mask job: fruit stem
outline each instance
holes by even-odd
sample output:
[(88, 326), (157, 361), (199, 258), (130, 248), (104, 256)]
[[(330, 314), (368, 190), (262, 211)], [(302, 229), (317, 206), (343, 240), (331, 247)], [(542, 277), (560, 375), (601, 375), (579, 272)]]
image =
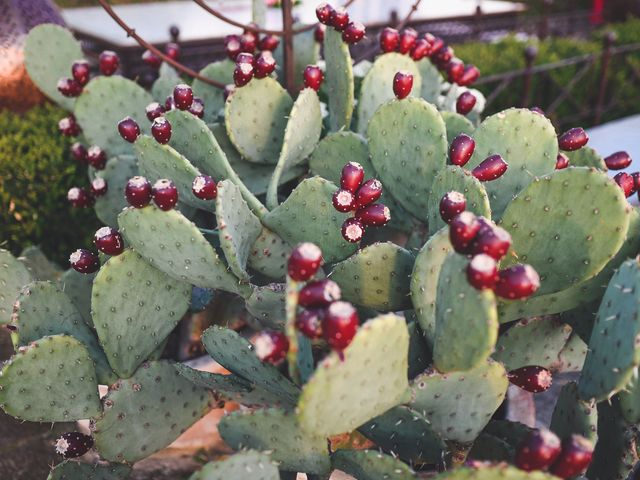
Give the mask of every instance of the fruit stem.
[(297, 354), (298, 356), (298, 338), (295, 323), (298, 304), (299, 290), (300, 284), (287, 275), (286, 284), (286, 295), (285, 308), (286, 314), (285, 333), (289, 341), (289, 349), (287, 353), (287, 360), (290, 378), (299, 386), (301, 383), (300, 373), (298, 369)]

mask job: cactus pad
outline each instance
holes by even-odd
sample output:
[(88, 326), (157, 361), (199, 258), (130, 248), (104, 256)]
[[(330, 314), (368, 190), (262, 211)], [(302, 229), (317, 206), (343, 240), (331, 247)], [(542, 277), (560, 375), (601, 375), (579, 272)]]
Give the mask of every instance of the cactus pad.
[(93, 282), (96, 274), (81, 274), (73, 269), (69, 269), (58, 279), (58, 284), (60, 288), (69, 298), (76, 307), (82, 316), (86, 324), (93, 327), (93, 321), (91, 315), (91, 294)]
[(593, 167), (606, 172), (608, 168), (605, 163), (603, 157), (592, 148), (588, 146), (584, 146), (577, 150), (569, 152), (564, 152), (569, 158), (569, 165), (577, 167), (582, 166)]
[(329, 124), (331, 131), (337, 131), (343, 128), (348, 130), (350, 126), (354, 107), (354, 84), (353, 67), (349, 47), (342, 39), (341, 33), (336, 30), (330, 28), (325, 31), (324, 44), (324, 56), (326, 65), (325, 72), (325, 90), (328, 96)]
[(93, 361), (84, 345), (73, 337), (61, 335), (56, 335), (42, 338), (21, 349), (3, 366), (0, 376), (0, 406), (7, 414), (22, 420), (44, 422), (71, 421), (88, 418), (97, 415), (101, 410), (98, 394), (98, 386)]
[(260, 324), (267, 328), (279, 330), (283, 330), (286, 316), (285, 305), (286, 292), (285, 294), (285, 284), (272, 283), (264, 286), (254, 288), (252, 294), (246, 301), (246, 310), (257, 319)]
[(640, 403), (638, 400), (640, 397), (640, 383), (637, 376), (635, 375), (623, 391), (619, 392), (618, 396), (622, 415), (628, 423), (636, 424), (640, 422)]
[(429, 59), (425, 58), (416, 63), (421, 79), (421, 83), (420, 96), (430, 103), (437, 104), (444, 86), (444, 79), (439, 71)]
[(587, 402), (580, 400), (578, 393), (578, 388), (576, 382), (569, 382), (563, 386), (555, 406), (551, 420), (550, 429), (561, 438), (566, 438), (573, 434), (579, 434), (590, 440), (595, 444), (597, 440), (597, 422), (598, 416), (595, 402)]
[(243, 451), (232, 456), (226, 459), (208, 463), (189, 480), (223, 480), (240, 479), (245, 478), (255, 480), (280, 480), (278, 469), (267, 454), (250, 451)]
[[(215, 122), (218, 118), (225, 104), (223, 90), (214, 86), (208, 84), (196, 78), (192, 85), (194, 96), (201, 98), (204, 102), (205, 108), (204, 120), (208, 123)], [(235, 67), (235, 63), (228, 59), (212, 63), (204, 67), (199, 73), (203, 76), (227, 84), (233, 84), (233, 72)]]
[(52, 469), (46, 480), (128, 480), (131, 472), (131, 467), (120, 464), (106, 464), (102, 463), (93, 465), (91, 464), (72, 461), (65, 461)]
[(173, 90), (176, 85), (182, 83), (182, 81), (177, 71), (167, 63), (163, 62), (160, 67), (158, 77), (154, 82), (152, 86), (151, 91), (153, 98), (163, 106), (167, 97), (173, 95)]
[(458, 135), (463, 133), (472, 136), (475, 129), (474, 125), (465, 117), (459, 114), (454, 112), (442, 111), (441, 114), (446, 125), (447, 137), (449, 145)]
[(18, 296), (23, 286), (31, 282), (33, 278), (24, 264), (15, 258), (6, 250), (0, 249), (0, 325), (8, 323), (11, 319), (14, 302)]
[(413, 480), (417, 477), (409, 466), (394, 457), (380, 453), (374, 450), (339, 450), (332, 455), (332, 467), (346, 473), (359, 480)]
[(403, 400), (408, 386), (407, 379), (407, 364), (409, 336), (404, 318), (391, 314), (374, 318), (362, 325), (352, 342), (343, 352), (344, 361), (336, 351), (328, 355), (318, 366), (315, 373), (304, 387), (298, 405), (298, 416), (303, 429), (308, 432), (329, 436), (351, 431), (370, 419), (380, 415)]
[(36, 246), (31, 246), (24, 249), (19, 255), (18, 260), (26, 266), (32, 277), (37, 280), (43, 280), (56, 281), (61, 276), (62, 271), (58, 265), (48, 260), (40, 248)]
[(264, 226), (261, 233), (251, 247), (248, 260), (248, 265), (253, 269), (266, 276), (276, 280), (284, 280), (286, 273), (286, 263), (292, 249), (283, 239)]
[(436, 476), (433, 480), (493, 480), (497, 479), (504, 480), (555, 480), (559, 477), (540, 471), (526, 472), (505, 464), (498, 464), (498, 465), (483, 467), (475, 469), (467, 468), (457, 469), (448, 473), (444, 473)]
[(104, 170), (96, 172), (96, 176), (102, 178), (106, 181), (108, 188), (106, 194), (100, 197), (96, 198), (95, 207), (95, 211), (98, 218), (106, 225), (113, 227), (118, 227), (117, 218), (120, 212), (128, 206), (124, 191), (127, 181), (138, 174), (138, 169), (137, 162), (134, 156), (123, 155), (109, 159)]
[[(415, 316), (411, 310), (413, 320), (409, 321), (407, 325), (410, 337), (409, 343), (408, 374), (409, 379), (411, 379), (423, 372), (432, 364), (432, 354), (426, 343), (423, 333), (415, 320)], [(406, 313), (407, 319), (409, 318)]]

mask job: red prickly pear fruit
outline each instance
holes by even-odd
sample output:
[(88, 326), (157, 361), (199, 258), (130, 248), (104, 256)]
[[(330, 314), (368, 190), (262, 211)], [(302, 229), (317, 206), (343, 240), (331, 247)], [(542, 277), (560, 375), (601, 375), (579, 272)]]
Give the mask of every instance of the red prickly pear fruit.
[(160, 57), (150, 50), (145, 50), (142, 55), (142, 59), (144, 63), (145, 63), (153, 68), (157, 69), (162, 65), (162, 60)]
[(547, 369), (540, 366), (526, 366), (510, 371), (507, 376), (510, 382), (511, 383), (524, 390), (533, 393), (539, 393), (548, 390), (552, 384), (552, 373)]
[(355, 44), (364, 38), (366, 30), (364, 25), (360, 22), (356, 21), (351, 21), (345, 28), (342, 33), (342, 38), (345, 43), (350, 44)]
[(112, 227), (105, 226), (97, 230), (94, 236), (94, 242), (98, 250), (108, 255), (114, 256), (122, 253), (124, 249), (124, 242), (120, 233)]
[(207, 175), (199, 175), (193, 180), (192, 185), (192, 191), (194, 196), (202, 200), (214, 200), (217, 196), (217, 184), (213, 178)]
[(323, 43), (326, 29), (326, 26), (322, 24), (318, 24), (315, 29), (314, 32), (314, 38), (317, 43)]
[(174, 87), (173, 93), (173, 97), (175, 105), (178, 109), (183, 110), (188, 110), (191, 105), (193, 101), (193, 92), (191, 87), (185, 84), (179, 84)]
[(181, 49), (179, 45), (174, 42), (170, 42), (166, 44), (165, 48), (165, 52), (166, 56), (175, 61), (179, 59), (181, 53)]
[(78, 432), (66, 432), (56, 439), (55, 444), (55, 451), (64, 458), (77, 458), (87, 453), (94, 446), (94, 441), (92, 437)]
[(621, 170), (628, 167), (632, 162), (630, 155), (625, 151), (619, 151), (610, 155), (604, 159), (604, 161), (608, 169), (613, 170)]
[(466, 210), (466, 198), (462, 193), (455, 191), (450, 191), (441, 198), (439, 205), (440, 216), (445, 223), (450, 223), (454, 217)]
[(577, 150), (581, 148), (588, 143), (589, 138), (587, 134), (584, 129), (580, 128), (572, 128), (566, 132), (561, 135), (558, 140), (559, 148), (564, 151), (573, 151)]
[(87, 208), (93, 204), (93, 199), (90, 193), (86, 189), (78, 187), (73, 187), (68, 190), (67, 195), (67, 199), (71, 205), (75, 208)]
[(259, 54), (255, 60), (254, 65), (254, 73), (256, 78), (264, 78), (270, 75), (275, 71), (276, 67), (276, 61), (271, 52), (272, 51), (264, 51)]
[(58, 123), (58, 129), (61, 134), (65, 136), (74, 137), (78, 136), (82, 130), (74, 117), (71, 113), (68, 117), (63, 117)]
[(454, 138), (449, 149), (449, 159), (452, 164), (462, 167), (469, 161), (473, 154), (476, 146), (474, 139), (466, 134), (462, 133)]
[(324, 75), (322, 71), (319, 66), (313, 65), (308, 65), (304, 71), (303, 78), (305, 87), (310, 88), (318, 92), (320, 88), (324, 79)]
[(238, 54), (236, 58), (236, 64), (247, 64), (254, 65), (255, 59), (254, 55), (250, 53), (243, 52), (243, 53)]
[(537, 106), (533, 106), (535, 107), (531, 107), (530, 110), (532, 112), (540, 115), (545, 116), (545, 112), (539, 107)]
[(70, 146), (70, 151), (75, 161), (82, 164), (87, 164), (87, 150), (85, 146), (79, 142), (76, 142)]
[(558, 437), (550, 431), (545, 429), (535, 430), (529, 433), (520, 444), (517, 449), (515, 462), (518, 468), (525, 471), (545, 470), (557, 459), (561, 452), (561, 443)]
[(480, 70), (474, 65), (468, 65), (464, 67), (464, 71), (460, 77), (457, 81), (458, 85), (468, 87), (476, 82), (480, 76)]
[(302, 334), (311, 339), (318, 339), (322, 337), (322, 323), (324, 316), (324, 308), (319, 308), (317, 309), (305, 309), (296, 315), (295, 326)]
[[(145, 111), (147, 118), (151, 121), (155, 120), (156, 118), (161, 116), (165, 113), (165, 109), (159, 102), (153, 102), (146, 106)], [(173, 97), (168, 97), (171, 98)]]
[(98, 256), (89, 250), (83, 249), (79, 249), (70, 254), (69, 261), (72, 268), (80, 273), (87, 274), (94, 273), (100, 268), (100, 264)]
[(281, 363), (285, 358), (289, 349), (289, 341), (284, 333), (270, 330), (263, 330), (254, 337), (253, 342), (256, 354), (262, 361), (275, 365)]
[(332, 16), (334, 9), (332, 6), (327, 3), (321, 3), (316, 9), (316, 15), (320, 23), (326, 25), (330, 25)]
[(357, 190), (355, 194), (355, 206), (357, 210), (371, 204), (379, 199), (382, 194), (383, 188), (382, 183), (376, 179), (370, 179), (363, 183)]
[(107, 161), (107, 157), (105, 152), (98, 146), (93, 145), (87, 151), (87, 162), (97, 170), (103, 170), (105, 167)]
[(429, 55), (431, 47), (430, 43), (424, 38), (419, 38), (415, 43), (413, 47), (410, 52), (411, 58), (415, 61), (419, 61)]
[(333, 195), (332, 200), (333, 207), (338, 211), (343, 213), (355, 210), (355, 199), (354, 195), (350, 191), (342, 189), (338, 189)]
[(99, 69), (102, 74), (106, 76), (110, 76), (114, 74), (117, 70), (119, 66), (120, 61), (118, 56), (115, 52), (108, 50), (104, 50), (99, 56)]
[(136, 208), (142, 208), (149, 204), (152, 198), (152, 185), (144, 176), (136, 176), (129, 179), (125, 187), (125, 198), (130, 205)]
[(463, 75), (465, 67), (464, 63), (461, 60), (454, 59), (447, 65), (447, 71), (448, 81), (451, 83), (457, 83)]
[(399, 53), (404, 54), (409, 53), (414, 46), (418, 38), (418, 34), (416, 30), (412, 28), (407, 28), (400, 33), (398, 49)]
[(197, 97), (194, 97), (192, 104), (189, 108), (188, 111), (193, 115), (197, 117), (202, 119), (204, 117), (204, 113), (205, 107), (204, 102), (201, 98)]
[(530, 265), (522, 264), (517, 264), (499, 272), (499, 279), (495, 289), (496, 295), (510, 300), (521, 299), (528, 297), (537, 291), (540, 285), (540, 279), (538, 273)]
[(341, 174), (341, 188), (350, 191), (351, 193), (355, 193), (361, 185), (364, 178), (365, 173), (364, 169), (361, 164), (354, 162), (348, 162), (343, 168)]
[(554, 169), (559, 170), (564, 169), (568, 167), (570, 163), (569, 157), (565, 154), (561, 152), (559, 152), (557, 156), (556, 164)]
[(630, 196), (636, 192), (636, 187), (634, 178), (629, 174), (625, 172), (620, 172), (614, 176), (614, 180), (623, 191), (626, 197)]
[(130, 143), (134, 143), (140, 134), (140, 130), (139, 126), (135, 120), (131, 117), (126, 117), (118, 123), (118, 130), (123, 139)]
[(446, 67), (453, 57), (454, 53), (452, 48), (444, 44), (442, 47), (433, 53), (431, 58), (435, 62), (438, 67), (442, 69), (442, 68)]
[(430, 36), (432, 37), (431, 44), (431, 56), (432, 56), (438, 51), (445, 46), (444, 40), (442, 38), (438, 37)]
[(224, 45), (225, 43), (225, 48), (227, 55), (231, 60), (235, 61), (237, 56), (242, 50), (241, 46), (240, 37), (236, 35), (229, 35), (225, 37)]
[(95, 177), (92, 181), (90, 186), (91, 190), (91, 194), (96, 198), (103, 196), (107, 193), (108, 189), (108, 185), (105, 179), (101, 177)]
[(636, 191), (640, 190), (640, 172), (634, 172), (630, 174), (634, 180), (634, 184), (636, 189)]
[(387, 27), (382, 30), (379, 37), (379, 41), (381, 50), (385, 53), (393, 52), (397, 50), (399, 46), (400, 42), (400, 36), (399, 31), (391, 27)]
[(467, 91), (461, 94), (458, 98), (456, 102), (456, 112), (462, 115), (466, 115), (471, 112), (475, 105), (477, 100), (475, 96), (471, 92)]
[(63, 96), (68, 97), (75, 97), (79, 96), (82, 92), (83, 87), (78, 81), (72, 78), (61, 78), (57, 84), (57, 89)]
[(167, 144), (170, 140), (172, 132), (172, 128), (171, 124), (163, 115), (154, 119), (152, 123), (151, 130), (152, 135), (157, 142), (161, 144)]
[(594, 449), (592, 442), (580, 435), (575, 434), (563, 440), (561, 447), (561, 453), (549, 471), (554, 475), (563, 479), (568, 479), (579, 475), (584, 472), (591, 463)]
[(378, 203), (366, 206), (357, 210), (356, 217), (364, 226), (375, 226), (377, 227), (386, 225), (391, 219), (390, 209), (383, 204)]
[(507, 171), (508, 165), (501, 155), (496, 154), (488, 157), (472, 170), (472, 175), (482, 182), (495, 180), (503, 175)]
[(480, 230), (481, 224), (476, 215), (469, 211), (464, 211), (452, 219), (449, 224), (450, 225), (449, 234), (450, 240), (455, 251), (464, 254), (469, 253), (473, 241)]
[(397, 99), (401, 100), (405, 98), (410, 94), (413, 87), (413, 81), (414, 79), (412, 74), (408, 72), (404, 71), (400, 71), (395, 74), (393, 82), (393, 90), (395, 95)]
[(351, 217), (346, 219), (342, 224), (341, 231), (343, 238), (347, 241), (351, 243), (358, 243), (362, 238), (364, 234), (365, 227), (359, 219), (355, 217)]
[(165, 102), (164, 107), (165, 111), (170, 111), (176, 109), (175, 100), (174, 102), (173, 95), (169, 95), (165, 100)]
[(484, 254), (478, 254), (473, 257), (466, 270), (468, 280), (471, 285), (478, 290), (489, 289), (493, 289), (497, 283), (498, 277), (498, 268), (496, 260), (488, 255)]
[(225, 101), (226, 102), (228, 98), (232, 95), (236, 88), (234, 84), (227, 84), (224, 89), (223, 93), (223, 97)]
[(89, 82), (90, 76), (90, 67), (88, 62), (84, 60), (78, 60), (73, 63), (71, 69), (73, 79), (79, 83), (83, 87)]
[(247, 26), (251, 28), (245, 29), (240, 37), (241, 48), (243, 52), (253, 53), (258, 46), (259, 41), (258, 34), (254, 29), (258, 26), (254, 23), (252, 23)]
[(288, 276), (295, 281), (306, 281), (313, 277), (318, 271), (323, 262), (322, 253), (318, 246), (309, 242), (305, 242), (297, 245), (293, 250), (288, 259)]
[(484, 217), (478, 217), (481, 226), (480, 230), (474, 240), (472, 246), (472, 253), (477, 254), (485, 253), (498, 261), (506, 255), (511, 245), (511, 236), (507, 231), (500, 227), (495, 225)]
[(167, 179), (159, 179), (154, 184), (152, 188), (152, 197), (155, 203), (161, 210), (166, 211), (170, 210), (177, 204), (178, 198), (178, 192), (177, 188), (173, 182)]
[(342, 351), (350, 344), (358, 329), (359, 325), (359, 318), (356, 309), (348, 302), (339, 301), (333, 303), (326, 308), (322, 325), (323, 336), (331, 348), (335, 350)]
[(339, 32), (344, 31), (350, 21), (349, 16), (345, 8), (340, 7), (332, 10), (330, 20), (330, 24), (333, 28)]
[(279, 38), (274, 35), (267, 35), (260, 39), (258, 46), (259, 50), (264, 51), (270, 51), (272, 52), (276, 50), (280, 42)]
[(300, 290), (298, 303), (301, 307), (310, 308), (326, 307), (333, 302), (341, 299), (341, 290), (337, 283), (328, 279), (319, 280), (310, 282)]

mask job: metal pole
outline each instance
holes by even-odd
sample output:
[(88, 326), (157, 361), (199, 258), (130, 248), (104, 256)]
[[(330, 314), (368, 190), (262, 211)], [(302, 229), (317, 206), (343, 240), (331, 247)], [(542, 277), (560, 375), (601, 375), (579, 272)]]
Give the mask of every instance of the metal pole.
[(284, 61), (285, 82), (287, 90), (292, 96), (295, 95), (295, 74), (294, 70), (295, 66), (293, 38), (293, 13), (292, 15), (293, 4), (293, 0), (283, 0), (282, 4), (283, 18), (283, 39)]
[(604, 38), (604, 47), (602, 52), (601, 65), (598, 94), (595, 107), (594, 124), (596, 125), (600, 124), (606, 92), (607, 79), (611, 56), (611, 49), (613, 44), (617, 38), (615, 32), (608, 32)]
[(523, 80), (523, 89), (521, 106), (524, 108), (528, 107), (530, 103), (530, 99), (532, 79), (532, 69), (534, 61), (537, 56), (538, 52), (537, 48), (533, 46), (529, 46), (525, 49), (524, 53), (526, 65), (525, 72)]

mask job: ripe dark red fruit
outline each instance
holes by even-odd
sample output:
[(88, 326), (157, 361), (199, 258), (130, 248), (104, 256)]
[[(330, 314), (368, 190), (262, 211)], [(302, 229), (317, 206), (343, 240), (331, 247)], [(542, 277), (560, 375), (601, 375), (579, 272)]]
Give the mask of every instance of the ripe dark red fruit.
[(559, 152), (557, 156), (556, 164), (554, 169), (559, 170), (564, 169), (568, 167), (570, 162), (569, 157), (565, 154), (561, 152)]
[(476, 236), (481, 228), (481, 224), (476, 215), (469, 211), (464, 211), (452, 219), (450, 223), (449, 236), (454, 250), (459, 253), (469, 253), (471, 245)]
[(355, 194), (355, 207), (359, 209), (371, 204), (379, 199), (383, 191), (382, 183), (376, 179), (369, 179), (358, 188)]
[(72, 114), (67, 117), (63, 117), (58, 123), (58, 128), (60, 133), (65, 136), (74, 137), (78, 136), (82, 130), (76, 120)]
[(428, 56), (431, 50), (431, 46), (429, 42), (423, 38), (419, 38), (415, 43), (410, 52), (411, 58), (415, 61), (419, 61), (424, 58)]
[(170, 210), (177, 204), (178, 198), (178, 191), (176, 186), (171, 180), (165, 179), (159, 179), (154, 184), (152, 188), (152, 195), (154, 202), (161, 210), (166, 211)]
[(165, 100), (165, 102), (164, 107), (165, 111), (170, 111), (176, 109), (175, 102), (173, 98), (173, 95), (169, 95)]
[(478, 254), (473, 257), (466, 270), (468, 281), (473, 287), (480, 290), (485, 289), (493, 289), (497, 282), (498, 278), (498, 268), (496, 260), (488, 255), (484, 254)]
[[(241, 47), (242, 52), (246, 52), (253, 53), (257, 49), (258, 45), (259, 38), (257, 32), (251, 28), (246, 28), (240, 37), (240, 41)], [(248, 25), (255, 28), (258, 26), (254, 23)]]
[(458, 98), (456, 102), (456, 112), (462, 115), (466, 115), (471, 112), (476, 104), (477, 100), (475, 96), (470, 91), (466, 91), (461, 94)]
[(140, 134), (140, 130), (139, 126), (135, 120), (130, 117), (126, 117), (118, 123), (118, 130), (123, 139), (131, 143), (134, 143)]
[(161, 144), (166, 144), (170, 141), (172, 130), (171, 124), (163, 115), (154, 119), (151, 127), (151, 131), (152, 135), (157, 142)]
[(307, 281), (316, 274), (323, 262), (322, 253), (319, 247), (314, 244), (309, 242), (305, 242), (297, 245), (293, 250), (289, 257), (288, 264), (288, 276), (295, 281)]
[(326, 26), (322, 24), (318, 24), (315, 29), (314, 32), (314, 37), (315, 41), (319, 43), (323, 43), (326, 29)]
[(466, 210), (466, 198), (462, 193), (455, 191), (450, 191), (441, 198), (439, 205), (440, 216), (445, 223), (450, 223), (452, 219), (462, 212)]
[(605, 158), (604, 161), (608, 169), (613, 170), (620, 170), (628, 167), (632, 162), (630, 155), (625, 151), (620, 151), (612, 154)]
[(361, 221), (357, 217), (352, 217), (346, 219), (343, 223), (341, 229), (341, 234), (345, 240), (351, 243), (355, 243), (359, 242), (362, 238), (364, 234), (365, 228)]
[(391, 27), (387, 27), (382, 30), (379, 37), (379, 41), (381, 50), (385, 53), (393, 52), (397, 50), (399, 46), (400, 42), (400, 36), (399, 31)]
[(79, 142), (76, 142), (70, 146), (70, 151), (74, 159), (75, 160), (80, 163), (83, 164), (87, 163), (87, 150), (85, 146)]
[(106, 167), (107, 158), (106, 153), (98, 146), (93, 145), (87, 151), (87, 162), (97, 170), (102, 170)]
[(90, 67), (88, 62), (84, 60), (78, 60), (73, 63), (71, 69), (73, 79), (78, 82), (81, 86), (85, 86), (89, 82), (90, 76)]
[(640, 190), (640, 172), (634, 172), (630, 174), (634, 180), (636, 191)]
[(343, 213), (355, 210), (355, 199), (354, 195), (350, 191), (343, 189), (339, 189), (333, 194), (332, 199), (332, 204), (336, 210)]
[(460, 77), (457, 81), (458, 85), (468, 87), (477, 81), (480, 76), (480, 70), (474, 65), (468, 65), (464, 67), (464, 71)]
[(145, 63), (153, 68), (157, 69), (161, 66), (162, 62), (162, 59), (153, 52), (149, 50), (145, 50), (142, 55), (142, 59)]
[(91, 206), (93, 203), (93, 199), (90, 193), (86, 189), (79, 187), (73, 187), (68, 190), (67, 195), (67, 199), (72, 206), (76, 208), (85, 208)]
[(145, 108), (145, 112), (148, 119), (152, 121), (156, 118), (163, 115), (165, 113), (165, 109), (160, 103), (156, 102), (152, 102)]
[(199, 118), (203, 118), (204, 117), (204, 113), (205, 107), (204, 102), (201, 98), (197, 97), (194, 97), (193, 101), (191, 106), (189, 107), (188, 112)]
[(584, 472), (591, 463), (594, 449), (592, 442), (582, 436), (574, 434), (563, 440), (561, 447), (561, 453), (549, 470), (552, 474), (564, 479), (572, 478), (577, 476)]
[(506, 255), (511, 245), (511, 235), (505, 230), (483, 217), (478, 217), (481, 227), (472, 244), (472, 253), (477, 254), (486, 254), (498, 261)]
[(171, 42), (169, 42), (165, 47), (165, 54), (170, 58), (173, 60), (177, 61), (179, 59), (181, 51), (180, 47), (177, 43)]
[(465, 67), (464, 63), (462, 61), (455, 59), (448, 63), (447, 70), (448, 81), (451, 83), (457, 83), (463, 75)]
[(327, 3), (321, 3), (316, 9), (316, 15), (320, 23), (325, 25), (329, 25), (331, 20), (331, 16), (334, 10), (332, 6)]
[(72, 78), (61, 78), (57, 84), (57, 88), (60, 93), (64, 96), (69, 97), (75, 97), (79, 96), (82, 92), (83, 87), (78, 81)]
[(336, 350), (344, 350), (351, 342), (356, 333), (359, 326), (359, 318), (356, 309), (348, 302), (339, 301), (332, 304), (326, 308), (322, 326), (323, 335), (330, 347)]
[(313, 339), (317, 339), (322, 337), (322, 323), (324, 316), (324, 308), (319, 308), (317, 309), (305, 309), (300, 311), (296, 316), (295, 325), (300, 332), (307, 337)]
[(341, 188), (349, 191), (354, 194), (358, 189), (362, 183), (365, 174), (364, 169), (361, 164), (354, 162), (348, 162), (343, 168), (341, 172)]
[(308, 65), (304, 71), (303, 78), (305, 87), (310, 88), (318, 92), (320, 88), (324, 79), (324, 75), (322, 71), (319, 66), (313, 65)]
[(199, 175), (193, 180), (192, 185), (192, 191), (195, 196), (200, 199), (205, 200), (214, 200), (217, 196), (217, 184), (213, 178), (207, 175)]
[(149, 204), (152, 198), (152, 184), (144, 177), (140, 176), (136, 176), (129, 179), (125, 187), (125, 198), (130, 205), (136, 208), (142, 208)]
[(94, 445), (94, 441), (92, 437), (78, 432), (66, 432), (56, 439), (55, 446), (56, 453), (65, 458), (76, 458), (81, 456), (88, 452)]
[(411, 73), (404, 71), (400, 71), (395, 74), (393, 84), (393, 90), (396, 97), (400, 100), (406, 98), (410, 94), (413, 87), (413, 76)]
[(391, 219), (390, 209), (381, 203), (376, 203), (364, 207), (357, 210), (356, 217), (364, 226), (385, 226)]
[(95, 177), (92, 181), (90, 186), (92, 195), (97, 198), (102, 196), (106, 194), (108, 190), (108, 185), (105, 179), (101, 177)]
[(334, 281), (327, 279), (320, 280), (309, 282), (305, 287), (300, 290), (299, 295), (298, 304), (302, 307), (308, 308), (321, 307), (326, 307), (331, 303), (341, 299), (341, 291), (339, 286)]
[(452, 48), (448, 46), (444, 45), (442, 47), (433, 53), (431, 57), (433, 61), (437, 66), (438, 68), (442, 69), (446, 67), (453, 57), (454, 53)]
[(89, 250), (83, 249), (79, 249), (70, 254), (69, 261), (72, 268), (80, 273), (87, 274), (96, 272), (100, 268), (100, 264), (98, 256)]
[(254, 61), (255, 61), (254, 55), (250, 53), (243, 52), (239, 54), (238, 54), (236, 58), (236, 64), (240, 64), (244, 63), (254, 65)]
[(271, 52), (269, 51), (264, 51), (259, 54), (255, 60), (254, 65), (254, 72), (256, 78), (264, 78), (270, 75), (275, 71), (276, 67), (276, 61)]
[(227, 55), (231, 60), (235, 61), (237, 56), (242, 50), (241, 46), (240, 37), (236, 35), (229, 35), (225, 37), (225, 47)]
[(543, 470), (547, 469), (558, 457), (561, 451), (561, 443), (558, 437), (553, 433), (545, 429), (531, 431), (518, 446), (516, 454), (516, 465), (522, 470), (528, 471)]
[(285, 334), (281, 332), (269, 330), (263, 330), (254, 337), (253, 342), (256, 354), (262, 361), (276, 365), (283, 361), (289, 349), (289, 341)]
[(106, 50), (101, 53), (99, 57), (99, 69), (102, 74), (106, 76), (110, 76), (114, 74), (117, 70), (119, 66), (120, 61), (118, 56), (114, 51)]
[(188, 110), (191, 105), (193, 101), (193, 92), (191, 87), (185, 84), (179, 84), (174, 87), (173, 93), (173, 97), (176, 107), (181, 110)]
[(235, 68), (233, 73), (234, 83), (236, 87), (241, 87), (249, 83), (253, 77), (254, 73), (254, 69), (252, 64), (244, 63), (238, 63)]
[(565, 151), (573, 151), (577, 150), (581, 148), (588, 143), (589, 138), (587, 134), (584, 129), (580, 128), (572, 128), (566, 132), (561, 135), (558, 140), (559, 148)]
[(552, 384), (552, 375), (550, 371), (540, 366), (526, 366), (510, 371), (507, 376), (510, 382), (522, 389), (532, 393), (539, 393), (548, 390)]
[(272, 35), (267, 35), (260, 39), (258, 46), (259, 50), (264, 51), (272, 51), (272, 52), (276, 50), (278, 46), (280, 41), (278, 36)]
[(636, 187), (634, 178), (629, 174), (625, 172), (620, 172), (614, 176), (614, 180), (623, 191), (626, 197), (630, 196), (636, 192)]
[(531, 107), (530, 110), (531, 111), (540, 115), (545, 115), (545, 113), (540, 107), (534, 106), (535, 107)]
[(538, 273), (530, 265), (522, 264), (517, 264), (500, 271), (498, 283), (495, 289), (496, 294), (501, 297), (512, 300), (525, 298), (536, 292), (540, 285), (540, 279)]
[(456, 165), (461, 167), (465, 165), (473, 155), (475, 148), (475, 140), (466, 134), (462, 133), (454, 138), (449, 149), (449, 157), (451, 164)]
[(404, 54), (409, 53), (414, 46), (417, 40), (418, 36), (417, 31), (412, 28), (407, 28), (401, 32), (399, 39), (398, 49), (399, 53)]
[(339, 8), (335, 9), (331, 12), (330, 24), (336, 31), (342, 32), (346, 28), (349, 23), (349, 16), (345, 8)]
[(496, 154), (488, 157), (472, 170), (472, 175), (482, 182), (495, 180), (503, 175), (507, 171), (508, 165), (501, 155)]
[(351, 21), (345, 28), (342, 33), (342, 37), (343, 41), (349, 44), (355, 44), (359, 42), (364, 37), (366, 30), (364, 25), (360, 22), (356, 21)]
[[(445, 46), (445, 43), (443, 39), (439, 37), (435, 37), (431, 35), (432, 39), (431, 41), (430, 39), (431, 47), (431, 56)], [(425, 34), (425, 38), (427, 38), (427, 34)]]
[(120, 233), (112, 227), (105, 226), (97, 230), (94, 236), (94, 242), (98, 250), (108, 255), (114, 256), (122, 253), (124, 249), (124, 242)]

